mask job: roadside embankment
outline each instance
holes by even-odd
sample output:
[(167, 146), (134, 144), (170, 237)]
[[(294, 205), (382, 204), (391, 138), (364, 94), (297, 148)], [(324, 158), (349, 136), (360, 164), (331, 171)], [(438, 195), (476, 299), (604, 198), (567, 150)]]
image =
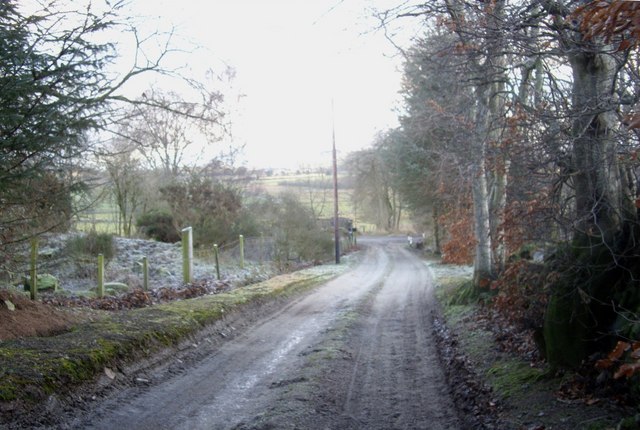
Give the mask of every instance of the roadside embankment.
[(443, 265), (429, 261), (436, 286), (436, 294), (441, 310), (436, 317), (436, 328), (441, 354), (458, 407), (465, 414), (475, 420), (475, 428), (495, 429), (502, 428), (531, 430), (578, 429), (599, 430), (636, 427), (621, 427), (623, 418), (631, 416), (636, 412), (620, 405), (612, 398), (600, 397), (589, 390), (580, 374), (568, 371), (552, 372), (542, 358), (528, 359), (519, 352), (524, 344), (532, 344), (531, 335), (507, 324), (500, 314), (491, 308), (491, 296), (479, 297), (472, 292), (470, 268)]
[(319, 266), (275, 277), (263, 282), (221, 293), (131, 310), (119, 311), (76, 310), (78, 322), (65, 332), (49, 337), (26, 337), (0, 342), (0, 424), (11, 421), (15, 416), (37, 409), (46, 409), (47, 405), (63, 403), (78, 388), (93, 384), (97, 385), (98, 380), (113, 380), (115, 376), (133, 363), (158, 355), (170, 356), (167, 351), (179, 349), (186, 343), (192, 343), (203, 330), (222, 324), (231, 328), (226, 331), (220, 330), (220, 338), (229, 337), (233, 328), (228, 322), (246, 324), (256, 320), (287, 300), (343, 272), (348, 266), (343, 264), (339, 266)]

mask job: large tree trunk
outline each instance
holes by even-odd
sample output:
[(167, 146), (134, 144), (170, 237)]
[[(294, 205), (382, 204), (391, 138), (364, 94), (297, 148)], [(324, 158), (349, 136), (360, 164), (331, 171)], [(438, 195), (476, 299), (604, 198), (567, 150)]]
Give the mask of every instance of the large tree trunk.
[(474, 263), (474, 274), (473, 278), (475, 287), (484, 287), (493, 276), (493, 255), (491, 222), (490, 199), (487, 175), (486, 160), (487, 144), (492, 113), (490, 107), (491, 85), (484, 85), (476, 89), (477, 106), (474, 112), (475, 116), (476, 140), (473, 150), (472, 179), (472, 196), (474, 220), (474, 233), (476, 241)]
[[(482, 45), (482, 50), (471, 50), (469, 61), (474, 72), (476, 105), (473, 114), (475, 130), (474, 141), (471, 155), (472, 187), (472, 197), (474, 213), (474, 231), (476, 243), (474, 265), (474, 286), (483, 288), (494, 275), (494, 263), (496, 259), (494, 255), (493, 239), (498, 243), (502, 238), (499, 233), (506, 203), (507, 170), (498, 169), (490, 174), (494, 175), (493, 203), (489, 190), (487, 160), (489, 144), (497, 146), (502, 136), (504, 112), (504, 36), (502, 26), (506, 0), (497, 0), (482, 6), (482, 19), (486, 20), (487, 30), (480, 41), (469, 37), (469, 33), (464, 31), (468, 24), (464, 15), (464, 3), (456, 0), (445, 0), (445, 4), (450, 17), (457, 26), (457, 33), (462, 43), (471, 46)], [(503, 255), (496, 260), (502, 261), (504, 254), (504, 248), (497, 248)]]
[(614, 234), (620, 229), (623, 206), (620, 173), (617, 161), (616, 142), (611, 138), (617, 124), (613, 111), (614, 83), (616, 72), (615, 59), (610, 54), (586, 52), (582, 51), (570, 54), (570, 61), (573, 73), (573, 109), (575, 113), (572, 132), (574, 138), (573, 151), (573, 175), (576, 198), (576, 224), (578, 236), (594, 238), (598, 241), (609, 242)]
[(510, 166), (510, 159), (504, 149), (497, 157), (497, 165), (493, 168), (494, 180), (492, 204), (493, 222), (492, 230), (495, 243), (494, 258), (494, 265), (497, 272), (499, 273), (503, 271), (505, 267), (507, 258), (507, 244), (505, 238), (506, 234), (505, 229), (507, 202), (507, 194)]
[(571, 132), (572, 142), (572, 183), (575, 196), (575, 219), (572, 251), (568, 256), (567, 264), (573, 269), (554, 285), (545, 316), (544, 330), (547, 358), (552, 366), (577, 366), (588, 354), (597, 337), (601, 336), (598, 327), (611, 324), (611, 308), (606, 305), (613, 302), (612, 287), (619, 275), (615, 274), (617, 246), (615, 242), (620, 236), (627, 206), (621, 171), (618, 164), (616, 141), (613, 136), (618, 123), (613, 112), (616, 105), (614, 92), (617, 69), (613, 51), (597, 41), (584, 42), (576, 32), (565, 35), (563, 42), (573, 73), (572, 111), (573, 121)]
[(488, 282), (493, 276), (492, 251), (491, 229), (489, 203), (489, 196), (487, 184), (486, 171), (484, 159), (480, 157), (474, 177), (472, 188), (472, 192), (474, 213), (474, 229), (476, 244), (474, 263), (474, 285), (477, 287), (485, 287)]
[[(495, 83), (492, 84), (491, 97), (489, 108), (491, 121), (488, 137), (493, 146), (493, 167), (492, 171), (493, 179), (492, 196), (490, 200), (492, 239), (495, 246), (493, 252), (494, 269), (499, 273), (505, 268), (507, 253), (505, 227), (507, 203), (507, 194), (511, 162), (509, 154), (509, 148), (504, 145), (505, 124), (503, 120), (505, 115), (505, 86), (506, 78), (503, 71), (505, 60), (503, 54), (494, 59), (496, 70)], [(498, 46), (503, 45), (498, 41)]]

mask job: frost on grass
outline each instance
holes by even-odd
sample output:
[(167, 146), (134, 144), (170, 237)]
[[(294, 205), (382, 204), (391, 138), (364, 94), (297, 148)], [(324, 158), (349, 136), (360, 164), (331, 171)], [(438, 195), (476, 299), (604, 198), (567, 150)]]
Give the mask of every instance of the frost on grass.
[(441, 264), (436, 261), (427, 261), (426, 263), (430, 270), (434, 280), (438, 281), (439, 279), (448, 278), (471, 278), (473, 274), (473, 266), (463, 265), (445, 264)]

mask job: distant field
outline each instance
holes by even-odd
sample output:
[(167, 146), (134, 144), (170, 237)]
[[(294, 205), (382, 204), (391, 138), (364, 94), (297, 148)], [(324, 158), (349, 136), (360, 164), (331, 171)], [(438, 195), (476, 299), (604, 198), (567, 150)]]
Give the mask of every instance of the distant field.
[[(317, 208), (321, 206), (320, 218), (333, 218), (333, 176), (314, 173), (312, 174), (283, 175), (260, 178), (252, 183), (253, 186), (275, 196), (287, 192), (296, 194), (302, 203), (309, 205), (313, 204)], [(353, 189), (340, 184), (345, 182), (339, 178), (338, 195), (339, 216), (353, 219), (355, 224), (362, 232), (363, 226), (366, 231), (373, 231), (375, 227), (371, 224), (361, 223), (353, 203)], [(319, 202), (325, 201), (323, 205)]]
[[(333, 218), (333, 179), (331, 175), (313, 173), (306, 174), (266, 176), (252, 182), (250, 188), (258, 189), (275, 196), (284, 193), (295, 193), (302, 203), (310, 206), (313, 205), (320, 218)], [(75, 229), (79, 231), (93, 231), (117, 234), (117, 209), (113, 201), (105, 199), (93, 208), (79, 214), (74, 223)], [(375, 230), (373, 225), (360, 222), (358, 218), (358, 214), (352, 200), (353, 189), (339, 184), (339, 216), (353, 219), (360, 230), (369, 232)]]
[(114, 202), (110, 199), (104, 199), (99, 201), (89, 209), (81, 212), (77, 214), (74, 220), (74, 230), (85, 232), (94, 231), (101, 233), (108, 233), (117, 234), (117, 208)]

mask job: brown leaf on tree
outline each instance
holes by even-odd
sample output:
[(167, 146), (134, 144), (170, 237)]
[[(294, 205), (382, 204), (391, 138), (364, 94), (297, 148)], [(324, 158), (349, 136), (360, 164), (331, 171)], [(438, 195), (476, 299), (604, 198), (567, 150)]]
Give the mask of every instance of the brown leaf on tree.
[(619, 360), (625, 352), (629, 349), (631, 345), (627, 342), (622, 341), (618, 341), (615, 348), (609, 353), (608, 358), (611, 360)]
[(624, 376), (624, 377), (629, 378), (635, 374), (635, 373), (640, 371), (640, 362), (633, 363), (628, 363), (621, 365), (619, 369), (614, 373), (614, 379), (618, 379)]
[(614, 361), (608, 358), (604, 358), (606, 359), (601, 359), (596, 361), (595, 366), (597, 369), (602, 370), (610, 368), (614, 363)]
[(620, 1), (608, 2), (596, 0), (579, 7), (569, 16), (569, 20), (575, 22), (579, 22), (579, 28), (584, 36), (585, 40), (591, 40), (597, 37), (602, 37), (606, 43), (610, 43), (615, 40), (619, 41), (617, 51), (621, 51), (631, 49), (637, 47), (640, 42), (640, 5), (638, 2), (626, 1)]

